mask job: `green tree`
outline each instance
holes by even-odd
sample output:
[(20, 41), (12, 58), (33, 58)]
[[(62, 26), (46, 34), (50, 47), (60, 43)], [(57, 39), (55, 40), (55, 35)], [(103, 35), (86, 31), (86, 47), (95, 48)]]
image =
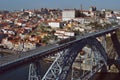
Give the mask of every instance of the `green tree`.
[(48, 37), (50, 36), (45, 36), (41, 41), (42, 43), (47, 44), (48, 44), (50, 38)]

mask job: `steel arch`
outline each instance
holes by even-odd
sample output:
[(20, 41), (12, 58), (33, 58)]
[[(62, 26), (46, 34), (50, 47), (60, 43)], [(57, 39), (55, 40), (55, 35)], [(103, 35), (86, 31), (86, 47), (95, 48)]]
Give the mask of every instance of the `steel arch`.
[[(67, 75), (74, 61), (77, 56), (79, 51), (86, 45), (88, 45), (95, 46), (98, 50), (99, 51), (101, 56), (102, 56), (104, 60), (103, 60), (105, 64), (107, 64), (107, 60), (108, 58), (106, 53), (105, 50), (100, 42), (95, 38), (92, 38), (88, 37), (90, 38), (85, 38), (82, 40), (74, 42), (76, 43), (71, 44), (69, 48), (68, 47), (67, 51), (63, 51), (63, 53), (58, 55), (60, 56), (57, 58), (56, 59), (48, 70), (47, 72), (42, 79), (43, 80), (52, 80), (50, 79), (55, 80), (66, 80)], [(56, 68), (58, 72), (57, 74), (56, 72)]]

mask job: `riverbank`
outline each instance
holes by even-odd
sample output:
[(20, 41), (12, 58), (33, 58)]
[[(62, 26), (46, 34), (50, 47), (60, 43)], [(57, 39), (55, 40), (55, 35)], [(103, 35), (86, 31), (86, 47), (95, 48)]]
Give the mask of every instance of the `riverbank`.
[(107, 72), (109, 73), (96, 73), (95, 78), (94, 76), (93, 80), (120, 80), (120, 74), (118, 73), (113, 73)]

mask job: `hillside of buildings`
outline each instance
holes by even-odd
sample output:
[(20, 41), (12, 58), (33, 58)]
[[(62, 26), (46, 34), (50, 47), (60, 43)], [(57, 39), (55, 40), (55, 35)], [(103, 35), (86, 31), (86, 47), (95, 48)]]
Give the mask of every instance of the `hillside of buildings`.
[(38, 47), (43, 46), (45, 46), (49, 44), (52, 44), (63, 39), (69, 38), (72, 37), (79, 35), (83, 35), (87, 33), (90, 33), (98, 31), (101, 29), (106, 29), (110, 27), (113, 27), (120, 24), (120, 11), (115, 11), (103, 9), (104, 10), (97, 10), (97, 8), (92, 6), (91, 8), (90, 6), (90, 10), (74, 9), (66, 9), (62, 10), (58, 9), (50, 9), (44, 8), (32, 10), (26, 10), (10, 12), (11, 11), (0, 11), (0, 47), (1, 49), (5, 49), (17, 52), (24, 52), (35, 49)]

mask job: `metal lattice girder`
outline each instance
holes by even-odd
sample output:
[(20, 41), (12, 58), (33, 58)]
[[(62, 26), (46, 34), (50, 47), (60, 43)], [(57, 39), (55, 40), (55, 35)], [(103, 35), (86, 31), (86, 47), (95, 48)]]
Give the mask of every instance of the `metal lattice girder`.
[[(69, 70), (74, 60), (72, 59), (75, 59), (74, 53), (75, 51), (77, 56), (76, 47), (77, 47), (79, 46), (75, 46), (68, 49), (64, 49), (66, 50), (60, 52), (59, 54), (58, 52), (58, 56), (49, 69), (46, 73), (44, 77), (43, 76), (42, 80), (48, 80), (49, 77), (52, 77), (53, 80), (59, 80), (57, 79), (62, 80), (63, 80), (63, 77), (65, 80), (67, 73), (68, 75), (68, 70)], [(54, 72), (55, 68), (53, 67), (57, 66), (58, 67), (59, 65), (59, 68), (56, 69), (60, 69), (57, 71), (60, 73), (56, 73)]]
[[(87, 39), (86, 37), (86, 39), (80, 42), (79, 41), (71, 45), (70, 46), (68, 49), (65, 49), (59, 52), (57, 57), (48, 70), (42, 79), (43, 80), (66, 80), (66, 78), (71, 67), (75, 59), (79, 52), (84, 46), (88, 44), (89, 45), (94, 46), (93, 49), (97, 52), (96, 55), (99, 54), (103, 57), (101, 58), (100, 58), (104, 64), (106, 64), (107, 58), (107, 56), (105, 50), (102, 46), (100, 42), (96, 41), (98, 40), (94, 38)], [(94, 75), (95, 71), (98, 71), (99, 68), (96, 67), (96, 69), (91, 71), (89, 72), (91, 72), (89, 76), (90, 77)], [(96, 48), (98, 50), (95, 50)], [(95, 49), (94, 48), (95, 46)]]
[(93, 72), (90, 72), (86, 75), (88, 76), (84, 76), (83, 78), (80, 78), (80, 80), (88, 80), (97, 72), (102, 68), (104, 64), (102, 64), (96, 67), (96, 68), (91, 71)]
[[(87, 42), (92, 48), (92, 49), (95, 53), (94, 52), (95, 58), (95, 60), (97, 64), (98, 64), (96, 68), (92, 70), (91, 68), (91, 72), (90, 70), (89, 74), (87, 73), (89, 75), (85, 76), (80, 76), (82, 77), (78, 79), (81, 80), (87, 80), (91, 77), (100, 69), (105, 65), (107, 64), (106, 60), (107, 62), (107, 56), (105, 51), (103, 47), (101, 49), (100, 45), (101, 46), (100, 42), (96, 41), (96, 39), (93, 40), (93, 39), (90, 40), (87, 41)], [(89, 42), (88, 43), (88, 41), (89, 41)], [(92, 61), (92, 60), (91, 59), (91, 61)], [(74, 80), (74, 79), (73, 78), (73, 80)]]
[(59, 75), (59, 79), (57, 80), (66, 80), (66, 79), (68, 72), (72, 65), (74, 60), (75, 60), (76, 57), (78, 53), (79, 45), (77, 44), (75, 44), (71, 49), (68, 54), (69, 56), (70, 57), (67, 56), (68, 59), (64, 61), (66, 61), (66, 62), (63, 67), (62, 69), (63, 69), (61, 74)]
[[(98, 69), (99, 70), (103, 67), (104, 63), (104, 60), (100, 53), (96, 48), (95, 46), (91, 46), (91, 50), (90, 48), (91, 52), (88, 53), (87, 57), (85, 57), (86, 62), (87, 62), (88, 58), (90, 61), (88, 65), (88, 63), (79, 63), (80, 65), (79, 66), (81, 69), (78, 70), (74, 72), (74, 70), (72, 70), (73, 72), (72, 79), (70, 80), (89, 80), (97, 71), (98, 73)], [(82, 67), (81, 64), (87, 64), (85, 65), (90, 67), (90, 70), (85, 70), (87, 71), (82, 70), (82, 68)], [(74, 74), (78, 76), (79, 77), (74, 77)], [(103, 63), (101, 63), (102, 60)], [(80, 72), (81, 71), (83, 72)], [(76, 72), (77, 72), (77, 73), (76, 74)]]
[(41, 80), (40, 71), (39, 67), (40, 69), (39, 65), (40, 65), (39, 61), (35, 62), (34, 62), (30, 64), (29, 69), (29, 73), (28, 80)]
[(99, 53), (100, 55), (101, 53), (101, 57), (102, 56), (105, 63), (107, 66), (107, 61), (108, 57), (106, 51), (105, 53), (105, 48), (101, 46), (103, 45), (99, 42), (98, 41), (94, 41), (94, 45), (98, 51)]
[(64, 49), (64, 50), (59, 52), (56, 59), (55, 60), (50, 67), (46, 73), (43, 77), (42, 80), (52, 80), (50, 79), (55, 80), (56, 80), (59, 74), (60, 74), (62, 70), (62, 65), (64, 64), (63, 60), (65, 58), (63, 58), (65, 54), (66, 56), (66, 54), (68, 50), (69, 49)]
[(101, 43), (103, 47), (105, 50), (106, 51), (107, 51), (106, 46), (107, 46), (106, 43), (106, 35), (102, 35), (104, 36), (101, 36)]

